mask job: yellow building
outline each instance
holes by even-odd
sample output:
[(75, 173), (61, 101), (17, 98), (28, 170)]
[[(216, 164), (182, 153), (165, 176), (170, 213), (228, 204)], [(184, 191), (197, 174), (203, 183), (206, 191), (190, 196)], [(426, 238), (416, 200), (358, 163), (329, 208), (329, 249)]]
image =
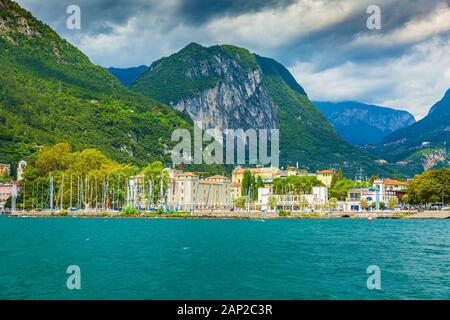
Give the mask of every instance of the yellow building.
[(321, 170), (323, 171), (318, 171), (316, 174), (317, 179), (322, 182), (325, 186), (329, 188), (331, 185), (331, 184), (333, 177), (336, 173), (335, 171), (331, 170)]
[(230, 186), (230, 192), (231, 202), (233, 203), (235, 199), (241, 197), (241, 184), (237, 182), (232, 182)]
[(10, 176), (11, 172), (11, 168), (10, 164), (6, 164), (0, 163), (0, 176)]
[(264, 183), (271, 183), (274, 179), (279, 178), (282, 174), (282, 170), (276, 167), (271, 167), (249, 168), (244, 168), (240, 166), (238, 166), (233, 170), (232, 175), (232, 182), (235, 183), (242, 184), (243, 177), (246, 170), (248, 170), (256, 177), (260, 176), (262, 179)]
[(295, 176), (299, 175), (299, 171), (300, 172), (298, 168), (293, 166), (289, 166), (288, 168), (287, 166), (287, 176)]

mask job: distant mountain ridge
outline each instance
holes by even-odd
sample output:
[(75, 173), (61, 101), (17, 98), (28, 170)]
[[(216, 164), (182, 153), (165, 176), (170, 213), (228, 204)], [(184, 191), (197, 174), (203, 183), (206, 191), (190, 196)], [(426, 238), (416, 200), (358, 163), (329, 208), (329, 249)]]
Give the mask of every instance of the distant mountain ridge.
[(137, 67), (123, 68), (119, 68), (111, 67), (107, 69), (109, 72), (119, 79), (120, 82), (127, 87), (130, 87), (137, 77), (143, 73), (143, 72), (149, 67), (145, 65), (142, 65)]
[(432, 106), (427, 116), (412, 125), (396, 131), (384, 138), (380, 143), (373, 147), (370, 151), (375, 154), (391, 162), (415, 163), (424, 169), (427, 169), (438, 166), (450, 166), (448, 148), (450, 144), (450, 89), (448, 89), (443, 98)]
[(323, 169), (328, 167), (339, 168), (352, 172), (361, 166), (369, 172), (387, 173), (387, 168), (380, 166), (366, 153), (344, 142), (336, 133), (323, 114), (311, 102), (304, 91), (287, 69), (275, 60), (252, 54), (248, 50), (230, 45), (220, 45), (205, 47), (193, 42), (176, 53), (153, 62), (149, 68), (137, 78), (131, 87), (132, 90), (167, 104), (179, 111), (187, 113), (194, 120), (203, 122), (209, 127), (222, 128), (279, 128), (281, 137), (280, 146), (280, 160), (283, 165), (292, 165), (298, 162), (309, 170)]
[(376, 144), (380, 142), (384, 137), (397, 130), (415, 123), (415, 117), (408, 112), (380, 106), (366, 104), (354, 101), (330, 102), (314, 101), (313, 103), (319, 108), (340, 136), (346, 141), (354, 145)]

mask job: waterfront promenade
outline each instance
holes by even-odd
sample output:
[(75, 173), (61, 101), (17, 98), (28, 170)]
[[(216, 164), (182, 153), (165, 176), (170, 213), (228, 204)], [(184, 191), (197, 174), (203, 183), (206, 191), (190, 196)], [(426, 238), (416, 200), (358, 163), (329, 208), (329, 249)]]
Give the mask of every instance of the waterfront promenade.
[(336, 219), (340, 218), (345, 219), (370, 219), (368, 218), (379, 219), (450, 219), (450, 211), (425, 211), (421, 212), (411, 211), (379, 211), (357, 212), (353, 211), (345, 212), (341, 211), (319, 212), (294, 212), (286, 214), (282, 214), (274, 212), (246, 211), (206, 211), (184, 212), (165, 212), (161, 213), (155, 212), (140, 212), (126, 216), (117, 211), (82, 210), (82, 211), (65, 212), (51, 211), (17, 211), (9, 214), (10, 216), (23, 217), (61, 217), (68, 216), (72, 217), (99, 218), (176, 218), (199, 219)]

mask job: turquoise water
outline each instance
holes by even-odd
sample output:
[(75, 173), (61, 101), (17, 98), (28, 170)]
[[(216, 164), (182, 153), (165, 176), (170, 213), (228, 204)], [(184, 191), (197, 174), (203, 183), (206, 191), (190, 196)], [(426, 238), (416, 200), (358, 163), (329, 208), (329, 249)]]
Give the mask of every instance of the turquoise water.
[[(450, 221), (396, 220), (278, 220), (267, 221), (249, 220), (107, 219), (58, 218), (48, 219), (0, 217), (0, 298), (5, 299), (450, 299)], [(381, 290), (368, 290), (366, 284), (368, 275), (366, 271), (369, 265), (378, 265), (381, 269)], [(81, 290), (68, 290), (66, 268), (70, 265), (78, 265), (81, 270)]]

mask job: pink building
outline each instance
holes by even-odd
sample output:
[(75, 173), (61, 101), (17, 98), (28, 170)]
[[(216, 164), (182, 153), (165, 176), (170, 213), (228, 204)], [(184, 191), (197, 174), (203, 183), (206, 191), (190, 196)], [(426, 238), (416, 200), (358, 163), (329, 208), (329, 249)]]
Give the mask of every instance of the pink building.
[(9, 184), (0, 184), (0, 202), (4, 202), (11, 197), (12, 193), (13, 185), (12, 183), (7, 183)]
[[(4, 209), (4, 207), (6, 202), (12, 195), (15, 182), (11, 182), (13, 183), (3, 184), (0, 183), (0, 211), (1, 213)], [(19, 190), (19, 187), (16, 188)]]

